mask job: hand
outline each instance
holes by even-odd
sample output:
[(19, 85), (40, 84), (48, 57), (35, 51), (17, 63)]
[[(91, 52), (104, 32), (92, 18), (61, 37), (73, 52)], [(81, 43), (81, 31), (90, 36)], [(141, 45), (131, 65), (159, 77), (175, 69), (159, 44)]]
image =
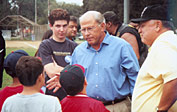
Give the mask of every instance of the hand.
[(60, 74), (55, 74), (55, 76), (51, 78), (51, 79), (47, 81), (47, 86), (46, 87), (50, 90), (54, 88), (56, 88), (52, 91), (55, 93), (61, 86), (59, 82), (59, 78)]

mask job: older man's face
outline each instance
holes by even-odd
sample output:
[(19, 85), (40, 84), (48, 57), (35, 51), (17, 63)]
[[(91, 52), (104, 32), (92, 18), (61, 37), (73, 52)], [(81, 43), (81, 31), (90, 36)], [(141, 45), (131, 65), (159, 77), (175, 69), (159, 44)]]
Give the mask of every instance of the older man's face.
[(103, 31), (104, 33), (104, 28), (102, 24), (97, 23), (93, 17), (91, 16), (88, 17), (84, 19), (85, 20), (80, 21), (81, 28), (81, 32), (84, 38), (92, 47), (95, 46), (99, 46), (102, 41), (104, 37), (102, 35)]
[(140, 23), (140, 26), (138, 30), (141, 36), (141, 38), (142, 42), (146, 44), (146, 45), (150, 45), (151, 46), (154, 41), (157, 37), (157, 33), (155, 29), (157, 28), (156, 20), (150, 20), (142, 23)]

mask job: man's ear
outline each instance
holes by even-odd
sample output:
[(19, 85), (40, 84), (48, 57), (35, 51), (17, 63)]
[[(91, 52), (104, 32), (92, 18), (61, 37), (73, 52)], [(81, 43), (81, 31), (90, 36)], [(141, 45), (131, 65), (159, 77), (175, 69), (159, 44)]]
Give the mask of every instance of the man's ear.
[(104, 32), (106, 29), (106, 24), (102, 22), (100, 25), (100, 26)]
[(106, 24), (109, 29), (112, 25), (112, 23), (111, 22), (107, 22)]
[(38, 81), (40, 82), (44, 80), (45, 77), (44, 74), (41, 73), (38, 77)]
[(160, 29), (162, 28), (162, 22), (159, 20), (157, 20), (156, 23), (156, 29), (155, 29), (157, 32), (161, 30)]
[(86, 79), (85, 77), (84, 85), (87, 85), (88, 84)]

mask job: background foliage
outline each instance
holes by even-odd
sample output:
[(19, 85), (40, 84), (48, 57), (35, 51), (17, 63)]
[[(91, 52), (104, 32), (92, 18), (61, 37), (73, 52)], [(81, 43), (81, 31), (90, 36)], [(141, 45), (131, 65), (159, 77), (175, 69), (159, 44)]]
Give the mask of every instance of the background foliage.
[[(62, 8), (68, 10), (70, 14), (78, 17), (85, 12), (89, 10), (96, 10), (102, 12), (100, 13), (104, 13), (106, 11), (111, 10), (118, 14), (121, 21), (122, 19), (123, 21), (123, 4), (124, 0), (83, 0), (83, 6), (79, 6), (75, 4), (57, 3), (56, 0), (49, 0), (49, 5), (50, 11), (53, 9), (58, 8)], [(35, 0), (0, 0), (0, 19), (1, 19), (6, 16), (9, 15), (19, 14), (33, 21), (34, 21), (35, 9)], [(139, 17), (144, 7), (148, 5), (157, 4), (165, 5), (170, 14), (170, 16), (172, 16), (176, 27), (177, 25), (177, 17), (176, 13), (177, 9), (177, 0), (130, 0), (130, 19)], [(37, 0), (37, 6), (38, 24), (47, 24), (48, 8), (48, 0)]]

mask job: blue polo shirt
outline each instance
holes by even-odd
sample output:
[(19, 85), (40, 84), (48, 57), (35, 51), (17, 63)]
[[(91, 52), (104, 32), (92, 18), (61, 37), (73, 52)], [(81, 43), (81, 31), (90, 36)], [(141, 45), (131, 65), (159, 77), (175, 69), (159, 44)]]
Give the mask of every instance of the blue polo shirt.
[(129, 95), (132, 94), (136, 79), (139, 70), (139, 66), (138, 61), (134, 52), (130, 44), (128, 43), (124, 40), (111, 35), (107, 32), (106, 35), (103, 41), (100, 46), (100, 49), (96, 50), (89, 45), (87, 41), (86, 41), (82, 43), (78, 46), (75, 49), (72, 55), (72, 60), (71, 64), (78, 64), (82, 65), (85, 69), (85, 75), (88, 83), (87, 88), (87, 94), (88, 96), (101, 101), (109, 101), (117, 99), (121, 99), (124, 98)]

